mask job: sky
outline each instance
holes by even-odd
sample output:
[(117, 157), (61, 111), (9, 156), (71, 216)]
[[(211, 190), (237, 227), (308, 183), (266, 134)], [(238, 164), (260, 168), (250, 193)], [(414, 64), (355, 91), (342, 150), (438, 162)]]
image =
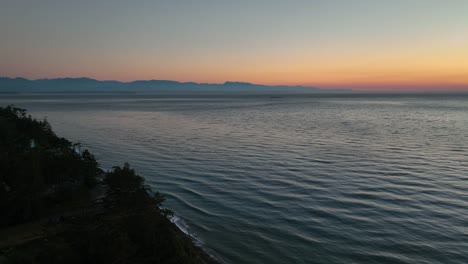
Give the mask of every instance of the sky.
[(172, 0), (168, 1), (146, 0), (125, 1), (115, 0), (40, 0), (0, 0), (0, 76), (29, 78), (88, 77), (103, 80), (130, 81), (140, 79), (159, 79), (216, 83), (239, 81), (273, 85), (299, 85), (362, 90), (468, 90), (468, 0), (334, 0), (312, 1), (292, 0), (288, 1), (266, 0)]

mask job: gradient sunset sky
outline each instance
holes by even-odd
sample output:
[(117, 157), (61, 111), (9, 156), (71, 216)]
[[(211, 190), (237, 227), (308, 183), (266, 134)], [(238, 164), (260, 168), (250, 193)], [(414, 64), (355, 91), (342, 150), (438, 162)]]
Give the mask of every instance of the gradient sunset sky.
[(389, 0), (266, 1), (228, 1), (218, 0), (162, 1), (150, 0), (130, 1), (0, 0), (0, 29), (1, 37), (0, 60), (0, 76), (32, 78), (83, 77), (128, 81), (139, 79), (166, 79), (184, 81), (219, 83), (229, 80), (268, 84), (306, 85), (324, 87), (384, 90), (468, 90), (468, 0)]

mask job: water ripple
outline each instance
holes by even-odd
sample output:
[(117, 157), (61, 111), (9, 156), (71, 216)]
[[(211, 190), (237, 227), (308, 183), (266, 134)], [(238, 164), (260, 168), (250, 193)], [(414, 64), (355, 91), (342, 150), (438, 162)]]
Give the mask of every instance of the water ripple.
[(29, 109), (36, 117), (46, 116), (59, 135), (81, 142), (95, 153), (104, 169), (128, 160), (155, 190), (159, 190), (167, 196), (166, 205), (184, 219), (190, 232), (228, 263), (376, 263), (457, 264), (468, 263), (468, 98), (464, 95), (291, 95), (283, 94), (281, 99), (271, 100), (269, 95), (192, 95), (107, 95), (6, 95), (0, 99), (0, 103), (13, 103)]

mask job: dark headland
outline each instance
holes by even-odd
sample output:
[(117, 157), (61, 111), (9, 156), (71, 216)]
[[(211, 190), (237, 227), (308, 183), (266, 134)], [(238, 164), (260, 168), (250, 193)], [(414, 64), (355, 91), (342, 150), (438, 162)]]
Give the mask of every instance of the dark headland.
[(173, 211), (161, 208), (165, 197), (146, 186), (144, 180), (128, 164), (117, 166), (106, 172), (101, 169), (93, 155), (82, 147), (56, 135), (46, 120), (37, 120), (28, 115), (25, 110), (11, 106), (0, 108), (0, 263), (188, 263), (192, 264), (215, 263), (218, 262), (192, 243), (191, 239), (180, 231), (170, 220)]
[(322, 89), (315, 87), (298, 86), (276, 85), (277, 86), (255, 84), (244, 82), (226, 82), (221, 84), (184, 82), (165, 80), (139, 80), (130, 82), (108, 81), (103, 81), (87, 78), (68, 78), (46, 79), (29, 80), (24, 78), (16, 78), (0, 77), (0, 93), (16, 93), (59, 92), (156, 92), (344, 92), (350, 90), (330, 89)]

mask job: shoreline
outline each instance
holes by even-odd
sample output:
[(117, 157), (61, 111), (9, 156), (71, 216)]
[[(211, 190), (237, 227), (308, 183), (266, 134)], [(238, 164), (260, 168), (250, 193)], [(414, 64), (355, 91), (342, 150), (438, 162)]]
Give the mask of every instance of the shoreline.
[(0, 144), (1, 148), (9, 151), (2, 158), (0, 186), (0, 213), (2, 217), (0, 221), (0, 262), (23, 263), (86, 263), (90, 262), (131, 263), (176, 263), (199, 264), (221, 264), (219, 260), (213, 256), (171, 220), (172, 211), (162, 206), (166, 198), (157, 191), (152, 191), (143, 178), (127, 163), (122, 166), (115, 166), (105, 172), (94, 157), (86, 148), (82, 152), (79, 145), (56, 135), (47, 121), (34, 119), (24, 109), (10, 105), (0, 108), (0, 125), (6, 129), (3, 134), (5, 138)]
[(179, 224), (177, 223), (184, 220), (178, 216), (175, 215), (169, 218), (169, 219), (172, 224), (176, 227), (178, 234), (191, 242), (194, 246), (197, 251), (203, 259), (207, 264), (223, 264), (225, 263), (215, 256), (214, 256), (208, 252), (207, 248), (203, 247), (203, 242), (199, 240), (195, 237), (191, 235), (190, 234), (186, 229)]

